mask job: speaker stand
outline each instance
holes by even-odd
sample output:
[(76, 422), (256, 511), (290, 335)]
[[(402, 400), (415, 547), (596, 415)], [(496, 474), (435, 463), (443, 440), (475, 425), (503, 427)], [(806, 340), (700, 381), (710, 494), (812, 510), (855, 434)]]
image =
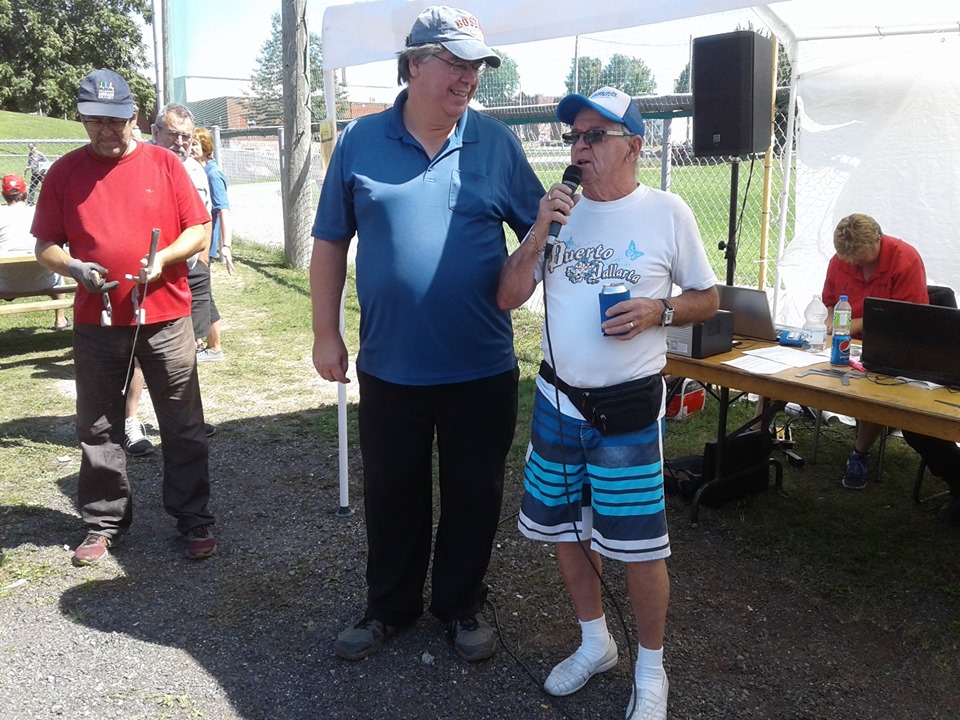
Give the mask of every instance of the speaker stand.
[(734, 279), (738, 251), (737, 240), (737, 211), (740, 157), (733, 157), (731, 165), (730, 204), (729, 208), (728, 235), (726, 242), (720, 241), (718, 248), (725, 251), (724, 256), (726, 260), (726, 284), (731, 286), (735, 284)]

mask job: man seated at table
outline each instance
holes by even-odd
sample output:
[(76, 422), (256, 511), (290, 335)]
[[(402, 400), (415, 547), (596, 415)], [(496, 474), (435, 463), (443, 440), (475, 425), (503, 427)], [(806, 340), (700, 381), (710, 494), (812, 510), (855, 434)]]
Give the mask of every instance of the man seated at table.
[[(28, 191), (24, 178), (14, 173), (2, 177), (2, 194), (6, 205), (0, 205), (0, 256), (34, 255), (35, 239), (30, 232), (35, 209), (27, 203)], [(62, 277), (37, 263), (25, 265), (19, 264), (0, 265), (0, 298), (6, 293), (32, 293), (54, 288), (62, 283)], [(55, 309), (55, 330), (68, 330), (73, 325), (66, 317), (64, 308)], [(54, 299), (63, 299), (65, 295), (57, 294)]]
[[(834, 232), (835, 255), (829, 262), (821, 299), (828, 308), (828, 331), (832, 332), (833, 311), (841, 294), (846, 295), (852, 308), (851, 333), (853, 338), (861, 338), (863, 326), (863, 307), (866, 296), (925, 304), (929, 303), (925, 267), (917, 250), (904, 241), (884, 234), (876, 220), (868, 215), (856, 213), (840, 220)], [(942, 510), (939, 517), (952, 524), (960, 524), (960, 450), (955, 443), (904, 431), (904, 438), (924, 459), (932, 473), (943, 478), (950, 488), (952, 499)], [(867, 483), (869, 453), (885, 426), (857, 419), (857, 439), (848, 460), (842, 483), (847, 489), (863, 489)]]

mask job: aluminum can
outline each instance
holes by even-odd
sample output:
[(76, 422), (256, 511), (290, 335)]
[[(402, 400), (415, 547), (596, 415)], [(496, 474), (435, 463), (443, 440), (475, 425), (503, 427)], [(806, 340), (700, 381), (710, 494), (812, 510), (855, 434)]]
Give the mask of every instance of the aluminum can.
[[(614, 305), (630, 298), (630, 291), (623, 282), (604, 284), (599, 294), (600, 318), (600, 322), (602, 323), (611, 318), (606, 315), (606, 311)], [(603, 335), (612, 334), (625, 334), (623, 333), (608, 333), (604, 332)]]
[(851, 337), (847, 334), (834, 334), (832, 337), (832, 344), (830, 358), (830, 364), (838, 366), (849, 366), (850, 356)]

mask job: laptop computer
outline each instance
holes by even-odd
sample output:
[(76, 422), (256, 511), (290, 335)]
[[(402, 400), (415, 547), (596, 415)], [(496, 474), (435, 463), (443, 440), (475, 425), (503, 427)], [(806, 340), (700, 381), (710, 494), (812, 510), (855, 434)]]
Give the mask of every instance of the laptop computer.
[(905, 377), (955, 387), (960, 385), (960, 310), (954, 308), (867, 297), (864, 306), (861, 362), (867, 370), (885, 375)]
[(719, 308), (731, 312), (733, 316), (733, 334), (740, 336), (775, 342), (780, 338), (774, 326), (766, 293), (758, 289), (718, 284), (717, 288), (719, 293)]

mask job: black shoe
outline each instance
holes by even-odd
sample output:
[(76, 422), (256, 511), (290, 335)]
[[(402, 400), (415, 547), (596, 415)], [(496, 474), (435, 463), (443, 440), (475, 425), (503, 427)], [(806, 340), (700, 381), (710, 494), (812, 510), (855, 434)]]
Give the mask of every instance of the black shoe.
[(473, 662), (489, 658), (495, 654), (497, 647), (497, 641), (494, 631), (482, 614), (478, 613), (476, 615), (456, 620), (449, 624), (448, 633), (454, 644), (454, 648), (458, 655), (469, 662)]
[(217, 426), (205, 422), (204, 430), (205, 428), (205, 434), (208, 438), (213, 435), (217, 432)]
[(960, 495), (952, 495), (951, 500), (941, 508), (937, 515), (938, 520), (947, 524), (956, 526), (960, 526)]
[(389, 637), (396, 633), (397, 628), (386, 624), (374, 618), (365, 617), (353, 626), (343, 631), (333, 644), (333, 650), (336, 655), (347, 660), (358, 660), (373, 654), (381, 649)]

